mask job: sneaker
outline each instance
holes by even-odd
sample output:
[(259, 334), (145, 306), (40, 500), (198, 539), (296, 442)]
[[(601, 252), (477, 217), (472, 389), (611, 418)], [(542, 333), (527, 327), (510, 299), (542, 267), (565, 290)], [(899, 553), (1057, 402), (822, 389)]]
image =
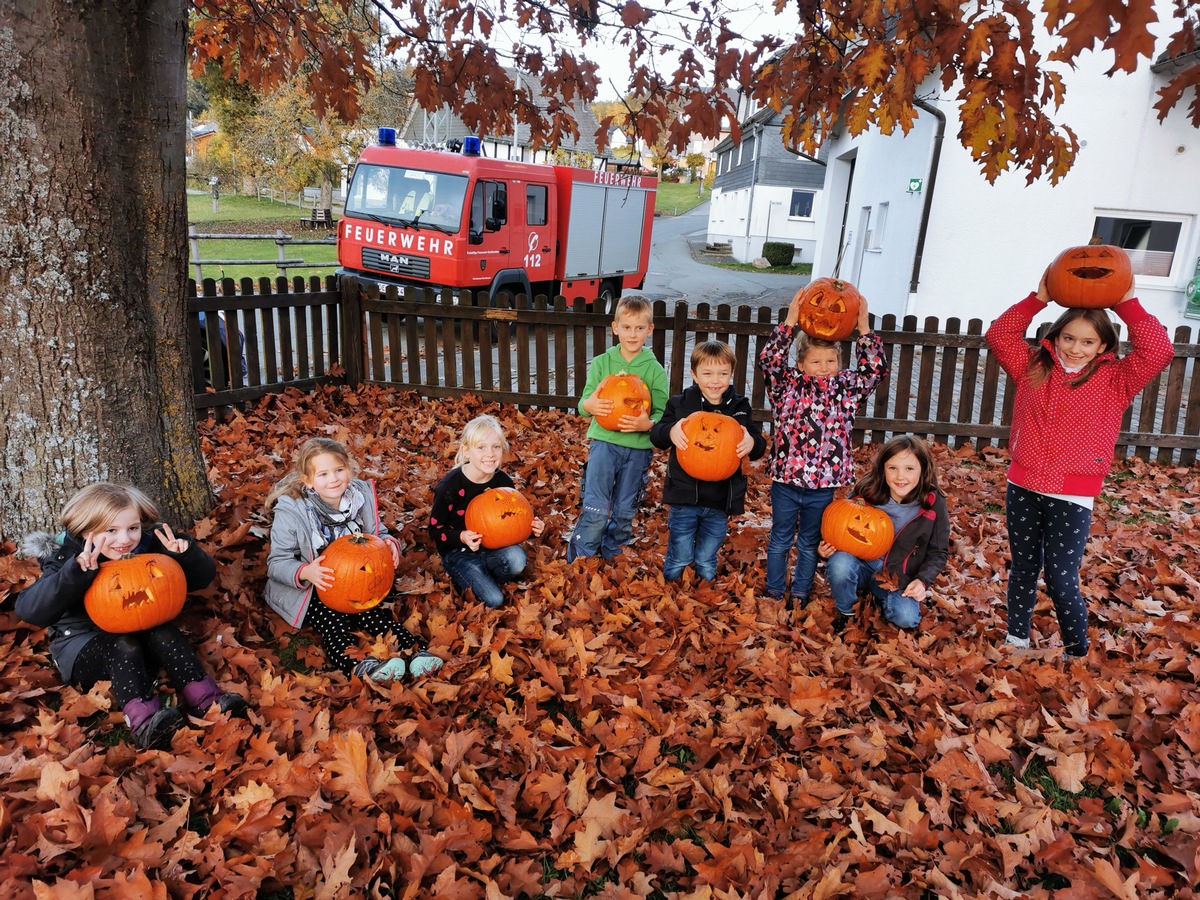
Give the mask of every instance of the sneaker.
[(833, 634), (838, 635), (842, 634), (849, 623), (851, 617), (847, 616), (835, 611), (831, 621), (831, 630)]
[(135, 744), (141, 749), (164, 749), (169, 747), (171, 736), (184, 724), (184, 717), (177, 707), (163, 707), (155, 712), (152, 716), (131, 732)]
[(246, 718), (248, 710), (248, 702), (240, 695), (234, 692), (223, 692), (217, 700), (216, 703), (221, 712), (233, 718)]
[(425, 650), (419, 650), (410, 657), (408, 664), (408, 671), (413, 678), (435, 674), (443, 665), (443, 659)]

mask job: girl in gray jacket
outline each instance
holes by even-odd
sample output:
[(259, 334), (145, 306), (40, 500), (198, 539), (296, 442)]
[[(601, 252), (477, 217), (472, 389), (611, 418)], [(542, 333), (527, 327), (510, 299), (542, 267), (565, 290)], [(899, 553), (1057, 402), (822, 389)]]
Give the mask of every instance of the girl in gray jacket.
[[(266, 505), (274, 508), (265, 596), (268, 604), (294, 628), (308, 623), (317, 631), (328, 660), (348, 676), (352, 674), (380, 681), (401, 680), (407, 673), (415, 677), (438, 671), (443, 660), (427, 651), (415, 635), (399, 624), (382, 605), (357, 613), (338, 612), (323, 604), (315, 589), (325, 589), (333, 584), (333, 571), (323, 565), (323, 549), (335, 538), (358, 532), (376, 535), (389, 544), (395, 565), (399, 563), (399, 545), (380, 520), (374, 484), (355, 477), (357, 470), (343, 444), (328, 438), (312, 438), (300, 448), (293, 471), (283, 478), (267, 498)], [(404, 655), (383, 659), (372, 657), (356, 660), (346, 653), (358, 633), (378, 636), (391, 631)]]

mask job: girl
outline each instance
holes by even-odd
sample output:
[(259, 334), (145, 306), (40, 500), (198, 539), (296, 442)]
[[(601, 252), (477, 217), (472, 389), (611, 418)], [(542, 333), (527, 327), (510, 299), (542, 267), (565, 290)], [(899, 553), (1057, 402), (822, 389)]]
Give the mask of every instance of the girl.
[(796, 366), (788, 365), (787, 354), (796, 336), (801, 294), (796, 293), (784, 321), (774, 329), (758, 360), (772, 408), (773, 430), (768, 472), (771, 477), (772, 526), (767, 549), (766, 595), (776, 601), (784, 598), (787, 557), (794, 543), (798, 551), (788, 607), (807, 603), (816, 567), (822, 513), (833, 498), (835, 488), (854, 482), (851, 434), (856, 411), (887, 372), (888, 365), (881, 338), (870, 330), (867, 303), (862, 301), (858, 320), (857, 369), (842, 369), (838, 344), (802, 336), (797, 343)]
[(185, 719), (178, 707), (164, 707), (155, 692), (155, 674), (163, 667), (189, 711), (200, 716), (215, 703), (224, 714), (244, 715), (248, 704), (239, 694), (222, 691), (204, 669), (184, 634), (171, 622), (140, 632), (118, 634), (102, 631), (89, 616), (82, 600), (98, 574), (100, 562), (138, 553), (161, 553), (174, 558), (185, 572), (187, 591), (203, 589), (215, 577), (215, 563), (201, 547), (160, 522), (158, 510), (145, 494), (131, 486), (100, 482), (81, 489), (66, 503), (59, 518), (64, 531), (56, 536), (41, 531), (27, 536), (22, 553), (40, 558), (42, 573), (37, 581), (17, 597), (16, 611), (23, 620), (49, 629), (51, 657), (65, 681), (87, 692), (97, 681), (108, 681), (138, 748), (165, 747)]
[[(326, 589), (333, 584), (334, 571), (324, 566), (322, 551), (335, 538), (358, 532), (377, 535), (390, 545), (394, 565), (399, 563), (399, 545), (380, 520), (374, 484), (354, 477), (358, 472), (343, 444), (328, 438), (312, 438), (299, 449), (293, 471), (283, 478), (266, 499), (266, 506), (274, 508), (265, 596), (268, 604), (294, 628), (310, 623), (320, 636), (327, 659), (348, 676), (369, 677), (377, 681), (401, 680), (407, 673), (415, 677), (437, 672), (443, 661), (431, 653), (381, 605), (359, 613), (342, 613), (325, 605), (313, 589)], [(391, 630), (400, 648), (412, 654), (384, 659), (369, 657), (356, 661), (346, 653), (357, 632), (377, 636)]]
[(1040, 570), (1054, 605), (1067, 656), (1083, 657), (1088, 649), (1086, 606), (1080, 591), (1079, 572), (1089, 532), (1093, 504), (1112, 461), (1124, 411), (1136, 394), (1173, 359), (1173, 346), (1163, 326), (1133, 298), (1133, 286), (1113, 309), (1128, 327), (1133, 350), (1122, 359), (1116, 355), (1119, 337), (1105, 309), (1069, 309), (1060, 316), (1037, 346), (1030, 348), (1024, 337), (1028, 325), (1049, 301), (1044, 274), (1037, 290), (1005, 312), (990, 327), (985, 337), (1016, 388), (1009, 443), (1010, 459), (1006, 497), (1006, 520), (1012, 557), (1008, 588), (1008, 645), (1030, 647), (1030, 627)]
[[(514, 481), (499, 468), (509, 447), (499, 420), (490, 415), (480, 415), (464, 426), (455, 460), (456, 466), (436, 484), (428, 531), (455, 588), (462, 592), (470, 588), (477, 599), (490, 608), (500, 608), (505, 598), (499, 583), (513, 580), (524, 571), (528, 559), (520, 545), (481, 550), (482, 535), (464, 528), (465, 509), (473, 498), (494, 487), (514, 487)], [(544, 522), (535, 516), (532, 527), (534, 536), (540, 536), (544, 529)]]
[[(894, 526), (893, 543), (884, 556), (874, 560), (861, 560), (822, 541), (819, 548), (820, 555), (827, 559), (826, 572), (836, 609), (835, 631), (853, 614), (859, 591), (865, 588), (881, 600), (886, 619), (901, 628), (915, 629), (921, 618), (920, 602), (926, 598), (928, 589), (947, 562), (950, 525), (944, 496), (939, 491), (932, 455), (927, 444), (917, 437), (897, 436), (885, 443), (875, 459), (868, 474), (858, 481), (852, 493), (887, 513)], [(885, 588), (877, 576), (881, 571), (896, 580), (896, 589)]]

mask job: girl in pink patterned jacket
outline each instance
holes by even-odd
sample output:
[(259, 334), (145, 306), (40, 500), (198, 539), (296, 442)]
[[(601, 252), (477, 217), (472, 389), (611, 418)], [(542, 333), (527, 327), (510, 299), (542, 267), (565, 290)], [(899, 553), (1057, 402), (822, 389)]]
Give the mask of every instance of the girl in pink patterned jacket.
[(797, 335), (800, 293), (792, 301), (785, 320), (776, 327), (757, 361), (765, 377), (773, 423), (768, 472), (771, 477), (772, 526), (767, 551), (766, 595), (781, 601), (785, 594), (787, 557), (794, 543), (798, 551), (788, 607), (806, 604), (816, 570), (821, 518), (837, 487), (855, 482), (851, 441), (854, 418), (860, 406), (887, 373), (888, 363), (881, 338), (871, 331), (866, 300), (861, 304), (856, 345), (857, 368), (842, 370), (839, 345), (800, 334), (794, 367), (787, 358)]

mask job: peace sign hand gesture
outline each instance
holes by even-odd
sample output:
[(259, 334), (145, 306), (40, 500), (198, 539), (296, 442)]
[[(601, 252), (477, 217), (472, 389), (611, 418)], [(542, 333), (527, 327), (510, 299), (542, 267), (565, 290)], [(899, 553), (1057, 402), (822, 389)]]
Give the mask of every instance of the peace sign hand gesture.
[(162, 526), (154, 531), (155, 536), (166, 550), (170, 553), (177, 554), (185, 553), (190, 543), (185, 539), (175, 536), (168, 524), (164, 523)]

